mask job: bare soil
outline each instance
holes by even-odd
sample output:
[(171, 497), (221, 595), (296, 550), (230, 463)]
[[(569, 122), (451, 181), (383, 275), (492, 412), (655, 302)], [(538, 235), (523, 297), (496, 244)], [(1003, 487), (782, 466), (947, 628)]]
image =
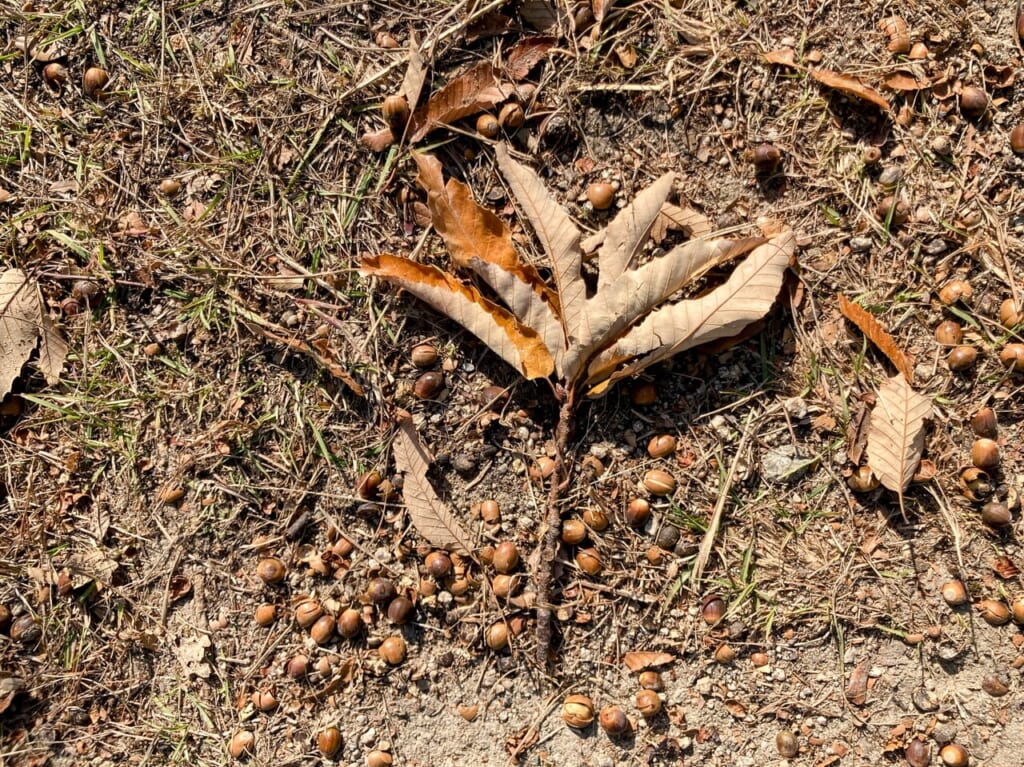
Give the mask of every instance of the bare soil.
[[(819, 767), (906, 764), (905, 747), (921, 738), (936, 765), (942, 745), (962, 744), (972, 766), (1015, 767), (1023, 754), (1021, 629), (983, 620), (984, 600), (1012, 607), (1021, 589), (1022, 387), (998, 356), (1020, 334), (999, 324), (1000, 303), (1021, 296), (1024, 158), (1011, 152), (1009, 134), (1022, 117), (1021, 55), (1010, 2), (830, 3), (609, 2), (599, 29), (576, 3), (553, 4), (555, 45), (525, 79), (536, 87), (523, 128), (507, 136), (583, 226), (597, 228), (609, 216), (586, 206), (587, 184), (612, 180), (620, 206), (668, 169), (679, 175), (677, 200), (706, 214), (716, 229), (749, 234), (759, 219), (781, 220), (799, 232), (798, 262), (776, 310), (736, 345), (685, 354), (580, 409), (563, 518), (602, 511), (609, 527), (587, 533), (603, 564), (599, 575), (583, 575), (566, 545), (556, 568), (559, 636), (550, 665), (536, 666), (530, 605), (494, 596), (491, 569), (468, 562), (466, 577), (435, 581), (423, 570), (427, 546), (404, 513), (401, 497), (359, 498), (358, 479), (372, 469), (392, 481), (389, 446), (396, 406), (410, 410), (436, 461), (431, 478), (481, 546), (514, 540), (528, 581), (542, 528), (545, 489), (528, 471), (551, 447), (558, 406), (547, 384), (528, 384), (456, 324), (357, 272), (360, 256), (391, 252), (446, 266), (443, 244), (423, 223), (407, 145), (371, 153), (358, 138), (384, 126), (380, 104), (402, 84), (410, 35), (421, 41), (429, 71), (424, 97), (479, 60), (497, 61), (536, 29), (537, 0), (517, 4), (196, 3), (3, 3), (0, 15), (0, 216), (4, 262), (31, 275), (71, 347), (60, 385), (50, 386), (29, 366), (1, 407), (0, 602), (11, 614), (0, 626), (0, 763), (14, 765), (228, 765), (231, 738), (252, 732), (248, 764), (368, 764), (388, 753), (395, 765), (793, 764)], [(924, 449), (936, 476), (907, 490), (904, 520), (896, 495), (883, 488), (854, 493), (847, 482), (874, 393), (894, 369), (838, 311), (838, 293), (865, 305), (913, 359), (915, 387), (935, 403)], [(515, 228), (523, 252), (538, 252), (470, 119), (419, 142)], [(1011, 508), (1010, 525), (989, 527), (958, 484), (975, 438), (969, 419), (983, 405), (995, 409), (1001, 458), (991, 495)], [(763, 56), (790, 46), (799, 64), (820, 66), (873, 83), (894, 105), (890, 114)], [(620, 706), (632, 721), (626, 737), (566, 727), (559, 715), (569, 693)], [(293, 619), (294, 606), (311, 597), (335, 617), (354, 606), (365, 620), (360, 636), (317, 644)], [(661, 712), (645, 720), (635, 707), (639, 678), (623, 664), (626, 652), (665, 652)], [(625, 524), (624, 511), (652, 467), (671, 471), (679, 485), (640, 530)], [(426, 340), (438, 346), (445, 388), (430, 401), (415, 398), (411, 347)], [(415, 602), (414, 621), (397, 627), (364, 595), (372, 577), (387, 577)], [(952, 371), (932, 331), (945, 318), (960, 322), (979, 359), (968, 371)], [(878, 21), (900, 10), (925, 58), (891, 54)], [(723, 519), (704, 578), (690, 583), (697, 550), (717, 505)], [(757, 173), (748, 153), (765, 141), (782, 151), (779, 169)], [(991, 101), (980, 118), (962, 114), (958, 93), (981, 86)], [(498, 621), (520, 630), (500, 652), (485, 646), (485, 629)], [(345, 743), (331, 760), (319, 754), (316, 735), (336, 725)], [(377, 649), (394, 634), (407, 642), (406, 660), (388, 666)], [(945, 306), (938, 292), (954, 278), (970, 281), (971, 297)], [(279, 557), (288, 575), (270, 586), (256, 575), (262, 558)], [(657, 433), (678, 438), (674, 455), (652, 460), (645, 445)], [(103, 94), (85, 95), (81, 78), (89, 66), (110, 72)], [(905, 201), (908, 219), (899, 225), (876, 211), (887, 194)], [(951, 608), (939, 591), (952, 578), (964, 581), (969, 602)], [(900, 71), (928, 86), (893, 92), (880, 83)], [(481, 521), (478, 504), (492, 498), (502, 509), (499, 523)], [(497, 409), (481, 398), (493, 384), (510, 392)], [(286, 664), (305, 654), (310, 673), (290, 679)], [(778, 733), (793, 733), (799, 752), (780, 755)], [(49, 61), (66, 68), (65, 83), (43, 79)], [(654, 405), (633, 401), (641, 384), (654, 383)], [(253, 619), (261, 604), (277, 608), (268, 627)], [(252, 694), (270, 692), (278, 705), (258, 711)], [(725, 613), (709, 624), (708, 603), (718, 598)]]

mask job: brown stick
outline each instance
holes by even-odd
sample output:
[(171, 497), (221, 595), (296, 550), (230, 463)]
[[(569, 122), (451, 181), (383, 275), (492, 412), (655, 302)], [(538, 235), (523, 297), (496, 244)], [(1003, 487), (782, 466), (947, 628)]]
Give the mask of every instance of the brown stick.
[(555, 432), (555, 465), (546, 504), (544, 533), (542, 537), (540, 555), (535, 576), (537, 593), (536, 614), (537, 661), (542, 670), (547, 667), (549, 651), (552, 643), (554, 609), (551, 592), (556, 559), (560, 541), (561, 525), (559, 502), (569, 483), (570, 468), (565, 458), (568, 448), (568, 442), (572, 427), (574, 411), (574, 392), (570, 390), (560, 408), (559, 419)]

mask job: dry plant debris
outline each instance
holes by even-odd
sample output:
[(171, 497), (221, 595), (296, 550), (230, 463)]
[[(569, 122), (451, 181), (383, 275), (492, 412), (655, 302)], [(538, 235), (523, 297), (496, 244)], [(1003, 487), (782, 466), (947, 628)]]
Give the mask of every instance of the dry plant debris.
[(37, 286), (20, 269), (9, 269), (0, 273), (0, 395), (5, 396), (10, 393), (13, 382), (22, 374), (22, 370), (33, 354), (37, 353), (36, 365), (51, 385), (57, 383), (67, 355), (67, 346), (45, 308)]

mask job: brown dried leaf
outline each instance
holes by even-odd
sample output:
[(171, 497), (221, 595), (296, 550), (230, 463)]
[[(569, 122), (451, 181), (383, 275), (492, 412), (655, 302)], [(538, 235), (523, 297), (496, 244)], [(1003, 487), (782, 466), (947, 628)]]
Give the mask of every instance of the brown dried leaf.
[(902, 511), (903, 505), (903, 494), (910, 483), (921, 458), (925, 437), (925, 419), (929, 417), (932, 407), (930, 400), (913, 390), (901, 374), (889, 379), (877, 392), (877, 401), (871, 415), (867, 441), (868, 464), (884, 486), (898, 494)]
[(409, 43), (409, 59), (406, 71), (399, 94), (404, 96), (410, 106), (415, 107), (419, 100), (426, 77), (426, 66), (420, 50), (420, 44), (415, 32), (411, 32)]
[[(590, 396), (601, 396), (611, 383), (685, 350), (714, 340), (731, 336), (765, 315), (774, 303), (779, 293), (785, 272), (795, 254), (796, 238), (792, 231), (788, 230), (766, 242), (757, 246), (734, 271), (724, 284), (702, 296), (655, 309), (645, 320), (622, 336), (608, 352), (597, 359), (589, 368)], [(620, 370), (615, 370), (616, 364), (640, 357)]]
[(429, 454), (420, 440), (409, 414), (399, 410), (398, 417), (398, 427), (392, 447), (396, 470), (403, 474), (403, 497), (412, 523), (425, 540), (434, 546), (468, 554), (472, 549), (471, 538), (436, 494), (427, 476), (430, 460)]
[(47, 383), (51, 385), (58, 383), (68, 352), (68, 346), (60, 334), (54, 322), (42, 307), (40, 297), (40, 324), (39, 353), (35, 365), (42, 372)]
[(633, 261), (646, 242), (652, 226), (660, 213), (676, 177), (669, 171), (637, 195), (633, 202), (622, 209), (606, 228), (604, 242), (598, 253), (599, 276), (598, 291), (619, 279)]
[(550, 48), (554, 46), (556, 39), (550, 36), (534, 36), (523, 39), (508, 52), (506, 59), (506, 71), (509, 77), (516, 81), (524, 79), (535, 66), (546, 57)]
[(364, 257), (361, 267), (365, 273), (383, 278), (403, 288), (460, 324), (478, 337), (503, 359), (517, 369), (528, 379), (545, 378), (554, 371), (554, 361), (551, 354), (535, 330), (523, 324), (511, 313), (483, 297), (476, 289), (462, 284), (452, 276), (435, 268), (383, 253), (376, 257)]
[(808, 73), (817, 81), (828, 87), (873, 104), (886, 111), (891, 111), (891, 105), (878, 91), (854, 77), (825, 69), (809, 68)]
[(41, 301), (37, 288), (29, 284), (27, 275), (20, 269), (8, 269), (0, 274), (0, 398), (7, 395), (38, 343), (42, 318)]
[(674, 662), (675, 658), (671, 653), (665, 652), (635, 651), (625, 653), (623, 660), (627, 668), (633, 672), (637, 672)]
[(856, 325), (867, 338), (889, 359), (899, 372), (903, 374), (908, 383), (913, 383), (913, 366), (912, 362), (899, 347), (896, 341), (882, 326), (873, 315), (858, 304), (850, 301), (843, 295), (839, 293), (838, 300), (841, 313), (849, 320)]
[(922, 75), (918, 76), (911, 72), (899, 70), (885, 76), (882, 81), (883, 85), (891, 90), (902, 91), (913, 91), (926, 89), (931, 85), (930, 81), (927, 77)]
[(852, 704), (856, 706), (862, 706), (866, 702), (867, 694), (867, 687), (869, 676), (869, 666), (866, 661), (862, 661), (851, 672), (848, 684), (845, 691), (846, 698)]
[(499, 81), (497, 71), (489, 61), (481, 61), (430, 96), (426, 104), (416, 109), (411, 117), (409, 128), (410, 142), (417, 142), (437, 127), (450, 124), (461, 119), (495, 107), (514, 93), (514, 88)]
[[(586, 301), (586, 286), (581, 274), (582, 251), (580, 247), (580, 232), (567, 213), (550, 195), (542, 181), (534, 171), (514, 160), (504, 145), (500, 144), (495, 147), (498, 164), (516, 199), (527, 215), (548, 257), (555, 280), (561, 311), (561, 319), (566, 338), (572, 339), (578, 336)], [(566, 374), (571, 379), (574, 371)]]
[(374, 132), (367, 133), (360, 137), (360, 143), (375, 153), (383, 151), (395, 143), (396, 138), (390, 128), (387, 127)]
[(795, 62), (795, 50), (790, 47), (783, 48), (767, 52), (764, 56), (765, 60), (769, 63), (795, 67), (800, 69), (804, 68)]
[(693, 208), (680, 206), (666, 202), (663, 206), (651, 229), (651, 238), (656, 244), (660, 244), (670, 230), (680, 230), (690, 237), (694, 238), (703, 237), (709, 234), (712, 230), (709, 219), (701, 213)]
[(547, 33), (558, 28), (558, 15), (555, 5), (548, 0), (522, 0), (519, 7), (519, 14), (523, 21), (539, 31)]

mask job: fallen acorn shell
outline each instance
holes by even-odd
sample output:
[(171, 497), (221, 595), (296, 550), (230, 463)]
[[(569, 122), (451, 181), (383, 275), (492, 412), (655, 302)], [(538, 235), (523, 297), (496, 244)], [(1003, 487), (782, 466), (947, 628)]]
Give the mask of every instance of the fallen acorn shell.
[(594, 703), (588, 696), (580, 694), (572, 694), (567, 697), (563, 703), (561, 717), (568, 726), (578, 729), (584, 729), (592, 723), (594, 718)]
[(661, 434), (651, 438), (647, 446), (647, 452), (653, 458), (662, 458), (674, 453), (677, 447), (677, 439), (673, 435), (665, 434)]
[(945, 602), (951, 606), (959, 606), (965, 604), (970, 600), (965, 586), (961, 580), (952, 580), (943, 584), (941, 588), (941, 594)]
[(233, 735), (229, 742), (228, 748), (228, 752), (231, 757), (237, 759), (253, 753), (255, 746), (255, 736), (250, 730), (240, 730)]
[(1009, 622), (1011, 618), (1010, 610), (1005, 603), (997, 600), (990, 599), (986, 599), (981, 601), (975, 606), (982, 618), (988, 623), (993, 626), (1000, 626)]
[(270, 557), (260, 560), (257, 565), (256, 572), (259, 578), (268, 584), (274, 584), (278, 583), (284, 579), (287, 573), (287, 569), (283, 562), (279, 559)]
[(870, 492), (876, 489), (880, 486), (880, 481), (868, 465), (864, 465), (857, 468), (846, 481), (851, 490), (857, 493), (865, 493)]
[(615, 737), (623, 734), (630, 729), (630, 723), (625, 713), (618, 706), (612, 705), (603, 707), (599, 715), (599, 723), (602, 729), (609, 735)]
[(969, 755), (964, 747), (956, 743), (949, 743), (940, 749), (940, 758), (947, 767), (966, 767), (969, 763)]
[(321, 754), (328, 758), (334, 757), (341, 749), (343, 745), (343, 740), (341, 732), (337, 727), (331, 726), (320, 732), (317, 738), (317, 745)]
[(405, 660), (407, 653), (407, 646), (403, 638), (399, 636), (391, 636), (384, 640), (378, 649), (378, 655), (388, 664), (394, 666), (401, 664)]
[(1019, 373), (1024, 372), (1024, 344), (1018, 343), (1012, 343), (1004, 346), (999, 355), (1001, 364), (1012, 372)]
[(313, 625), (323, 614), (323, 608), (319, 603), (313, 600), (305, 600), (295, 607), (295, 615), (296, 621), (301, 628), (307, 629)]
[(485, 632), (485, 642), (490, 649), (497, 652), (505, 649), (508, 645), (508, 640), (509, 634), (507, 625), (502, 621), (489, 625)]
[(259, 710), (265, 712), (271, 711), (277, 708), (278, 702), (273, 693), (267, 690), (258, 690), (253, 692), (250, 699), (254, 707)]
[(636, 693), (635, 701), (637, 709), (641, 715), (647, 718), (655, 716), (661, 711), (662, 703), (658, 693), (650, 689), (642, 689)]
[(675, 478), (669, 473), (659, 469), (652, 469), (647, 472), (644, 477), (643, 482), (644, 487), (652, 494), (658, 496), (665, 496), (670, 495), (675, 492), (677, 486)]

